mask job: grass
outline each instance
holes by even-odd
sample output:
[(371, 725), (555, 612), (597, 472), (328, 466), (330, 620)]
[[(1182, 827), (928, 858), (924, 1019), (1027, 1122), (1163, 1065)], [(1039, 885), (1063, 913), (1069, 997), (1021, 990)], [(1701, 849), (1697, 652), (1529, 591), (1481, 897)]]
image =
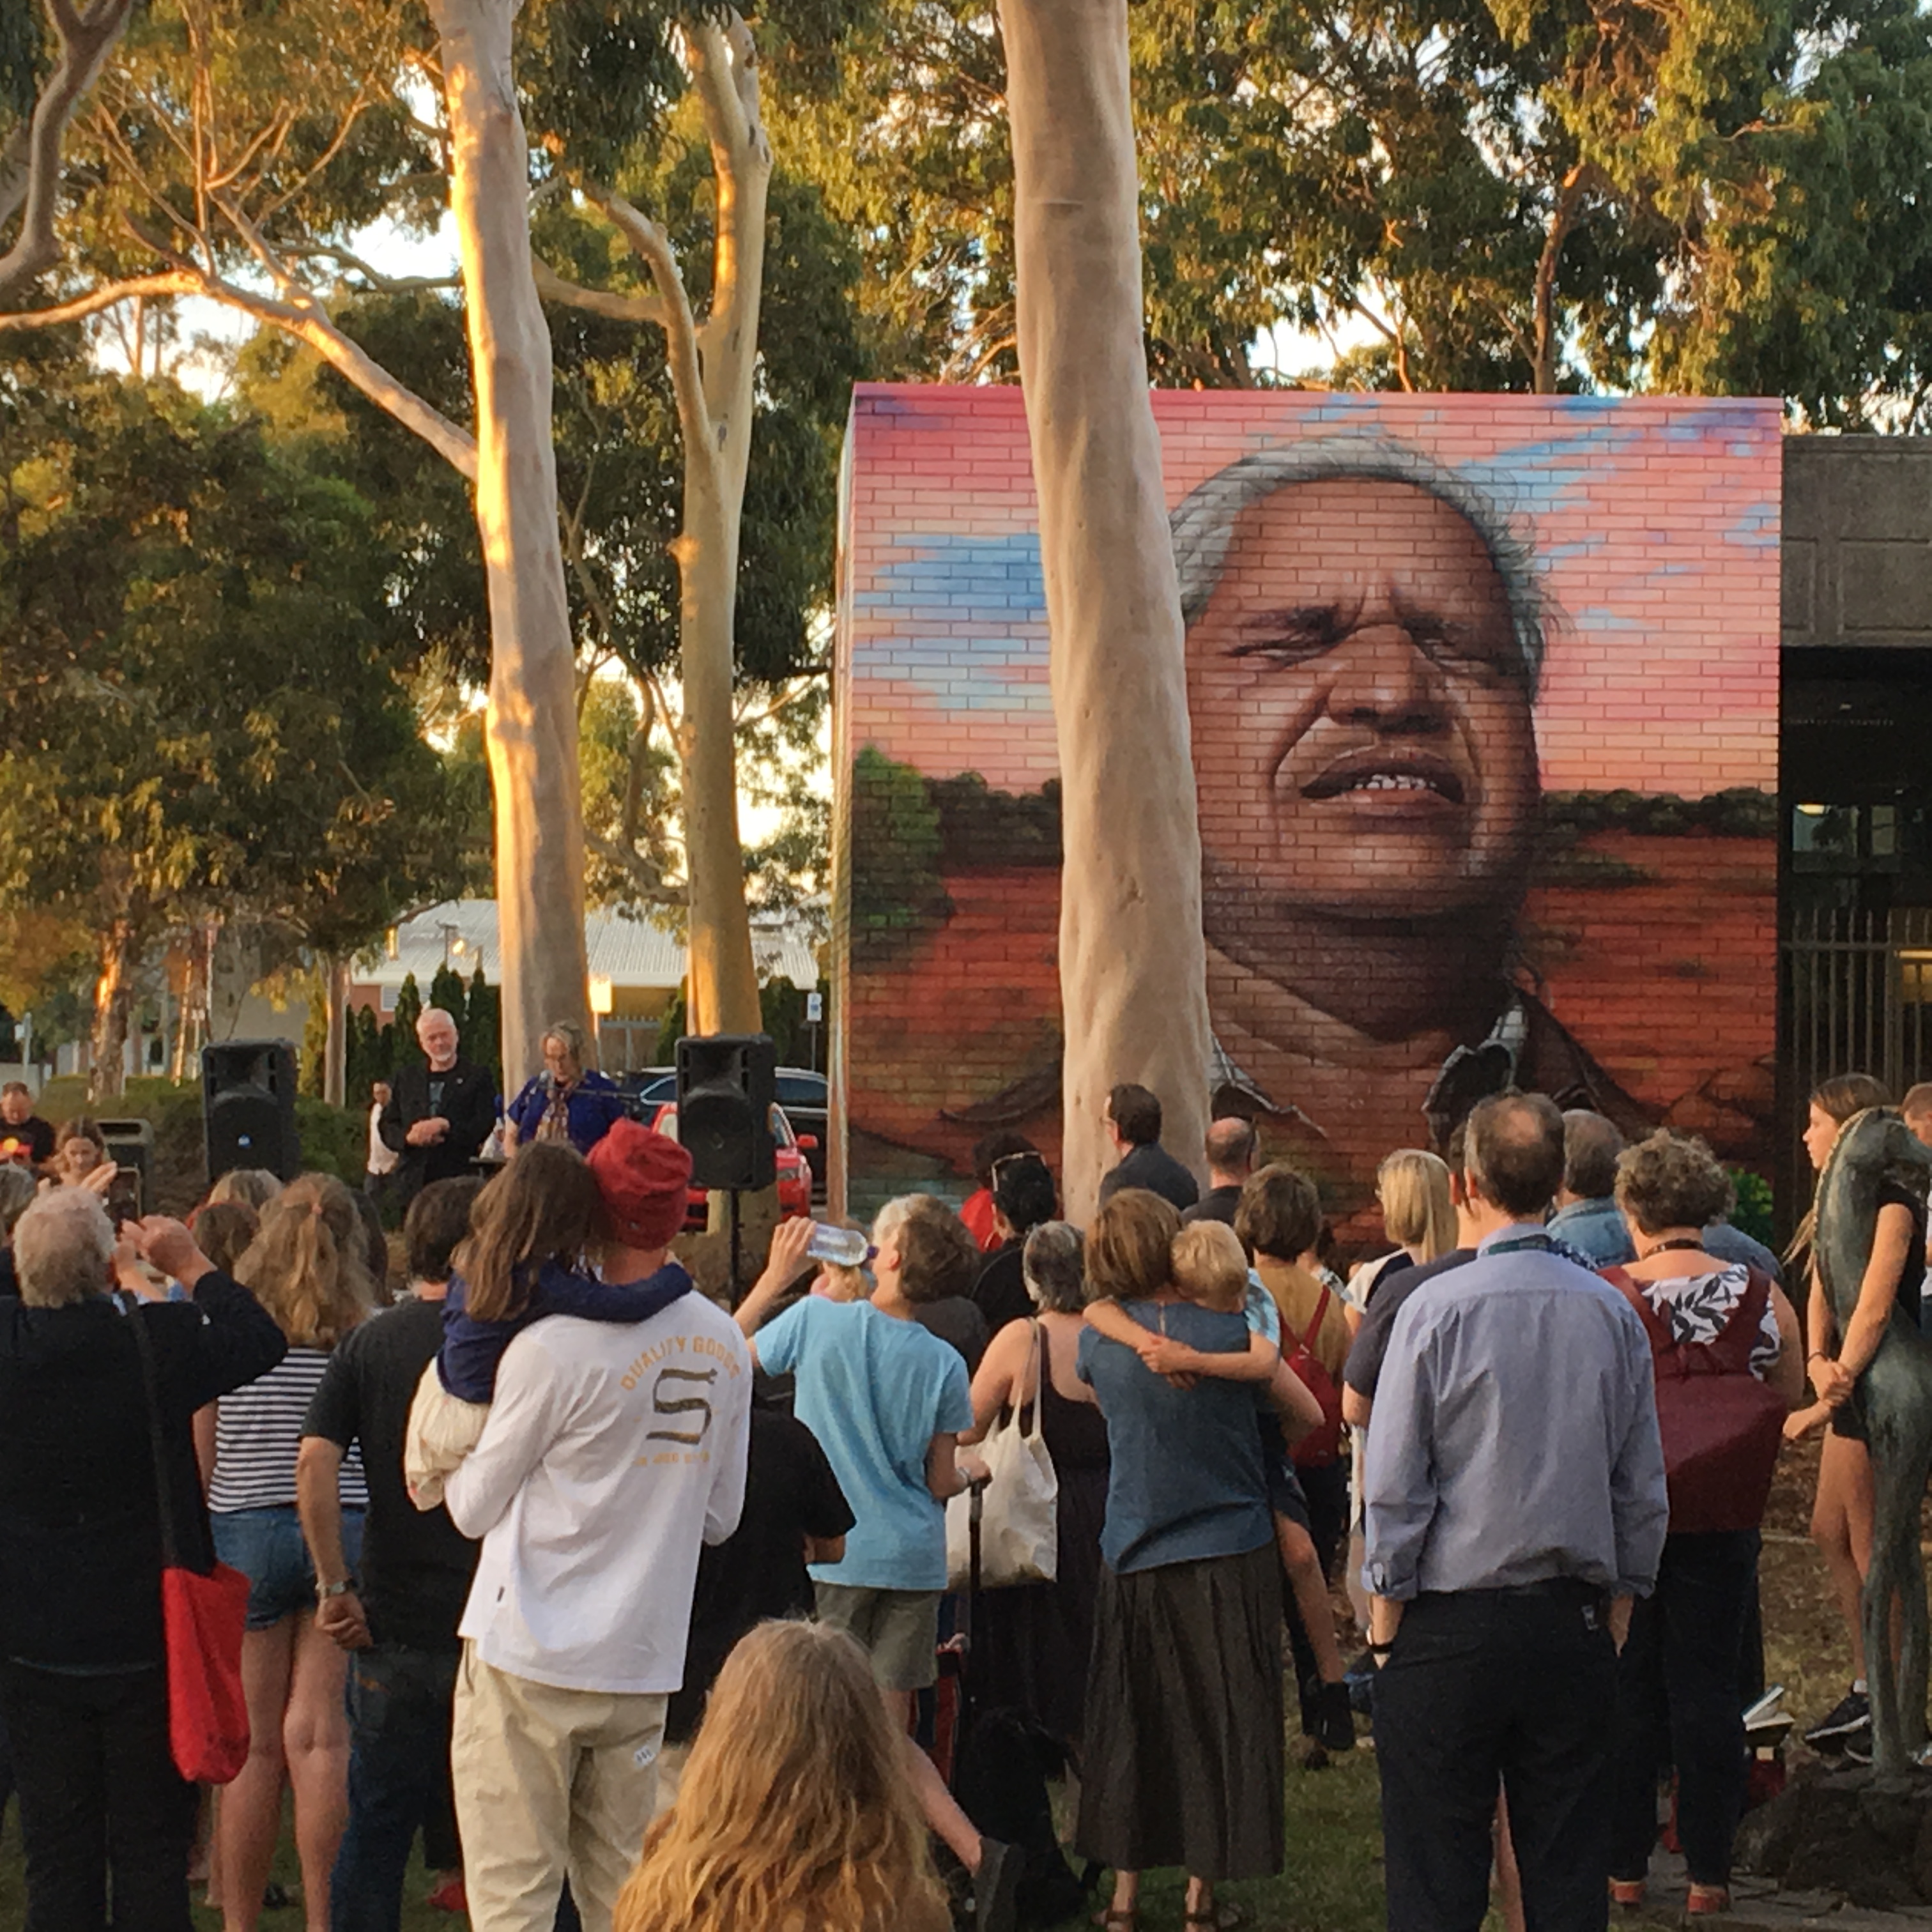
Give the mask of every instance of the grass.
[[(1365, 1750), (1323, 1772), (1289, 1768), (1286, 1790), (1287, 1862), (1280, 1878), (1227, 1886), (1221, 1896), (1242, 1905), (1253, 1932), (1376, 1932), (1383, 1922), (1377, 1787), (1372, 1754)], [(16, 1808), (10, 1807), (0, 1838), (0, 1927), (23, 1924), (26, 1904)], [(1182, 1924), (1184, 1882), (1180, 1874), (1150, 1874), (1144, 1888), (1142, 1923), (1147, 1932), (1178, 1932)], [(412, 1862), (401, 1917), (402, 1932), (460, 1932), (467, 1921), (430, 1910), (424, 1901), (430, 1882), (418, 1858)], [(294, 1894), (298, 1891), (298, 1870), (286, 1825), (273, 1875)], [(302, 1922), (299, 1906), (262, 1916), (263, 1932), (298, 1932)], [(220, 1915), (196, 1906), (196, 1927), (218, 1932)], [(1067, 1922), (1066, 1932), (1088, 1924), (1084, 1915)]]

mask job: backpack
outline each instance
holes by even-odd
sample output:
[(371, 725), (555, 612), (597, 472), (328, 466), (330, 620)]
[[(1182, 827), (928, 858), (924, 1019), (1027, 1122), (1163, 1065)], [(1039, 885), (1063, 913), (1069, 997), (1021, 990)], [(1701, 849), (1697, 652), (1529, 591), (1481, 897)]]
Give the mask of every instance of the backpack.
[(1678, 1343), (1634, 1279), (1619, 1267), (1604, 1270), (1604, 1278), (1625, 1295), (1643, 1322), (1652, 1350), (1658, 1418), (1666, 1464), (1671, 1534), (1754, 1529), (1760, 1525), (1781, 1440), (1786, 1405), (1775, 1391), (1750, 1371), (1750, 1358), (1771, 1292), (1769, 1280), (1757, 1269), (1749, 1270), (1748, 1286), (1718, 1334), (1706, 1343)]
[[(1322, 1422), (1299, 1440), (1291, 1451), (1291, 1460), (1297, 1468), (1324, 1468), (1335, 1462), (1340, 1454), (1342, 1425), (1340, 1393), (1332, 1376), (1314, 1352), (1312, 1346), (1324, 1321), (1334, 1295), (1324, 1283), (1312, 1321), (1292, 1351), (1285, 1352), (1284, 1360), (1320, 1404)], [(1284, 1324), (1284, 1338), (1292, 1338)]]

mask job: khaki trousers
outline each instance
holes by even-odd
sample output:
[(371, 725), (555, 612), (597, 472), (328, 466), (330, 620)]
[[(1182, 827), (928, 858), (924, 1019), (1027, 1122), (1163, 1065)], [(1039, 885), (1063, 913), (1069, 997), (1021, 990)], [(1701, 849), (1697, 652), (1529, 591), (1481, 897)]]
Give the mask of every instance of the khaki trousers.
[(566, 1872), (586, 1932), (609, 1932), (619, 1892), (638, 1858), (653, 1808), (668, 1700), (663, 1694), (603, 1693), (549, 1687), (494, 1669), (466, 1642), (455, 1694), (452, 1763), (472, 1932), (550, 1932)]

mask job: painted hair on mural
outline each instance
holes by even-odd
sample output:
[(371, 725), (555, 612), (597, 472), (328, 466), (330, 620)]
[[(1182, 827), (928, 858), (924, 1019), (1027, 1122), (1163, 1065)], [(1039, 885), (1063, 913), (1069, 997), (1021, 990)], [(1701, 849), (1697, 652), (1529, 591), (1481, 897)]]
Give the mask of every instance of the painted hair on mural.
[(1279, 490), (1301, 483), (1342, 478), (1389, 482), (1414, 487), (1438, 499), (1468, 522), (1484, 545), (1504, 585), (1523, 684), (1532, 699), (1536, 694), (1546, 646), (1548, 612), (1529, 544), (1514, 531), (1504, 512), (1478, 487), (1422, 452), (1382, 436), (1340, 436), (1261, 450), (1237, 460), (1194, 488), (1172, 511), (1170, 523), (1184, 619), (1190, 627), (1204, 611), (1223, 574), (1235, 525), (1244, 511)]

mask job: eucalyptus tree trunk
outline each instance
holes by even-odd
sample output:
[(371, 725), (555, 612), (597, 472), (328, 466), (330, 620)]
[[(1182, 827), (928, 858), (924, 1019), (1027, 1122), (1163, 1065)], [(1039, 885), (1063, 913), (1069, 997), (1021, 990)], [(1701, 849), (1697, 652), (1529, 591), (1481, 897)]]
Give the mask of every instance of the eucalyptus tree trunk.
[(350, 960), (346, 954), (333, 953), (324, 956), (322, 963), (323, 993), (326, 1004), (326, 1023), (322, 1067), (322, 1096), (325, 1102), (339, 1108), (346, 1105), (346, 1065)]
[(1064, 855), (1059, 960), (1065, 1032), (1064, 1195), (1070, 1219), (1088, 1219), (1110, 1152), (1102, 1124), (1108, 1088), (1122, 1080), (1143, 1082), (1162, 1099), (1169, 1150), (1198, 1166), (1207, 1120), (1210, 1040), (1201, 913), (1201, 862), (1185, 686), (1183, 630), (1144, 354), (1136, 160), (1129, 80), (1126, 0), (1000, 0), (1014, 163), (1018, 349), (1036, 486), (1062, 793)]
[[(737, 802), (734, 706), (735, 612), (743, 500), (754, 417), (756, 368), (771, 152), (763, 125), (755, 44), (746, 24), (734, 12), (723, 22), (695, 18), (684, 27), (686, 51), (712, 155), (716, 211), (710, 304), (704, 322), (695, 321), (676, 254), (663, 228), (606, 189), (586, 189), (650, 269), (657, 298), (633, 311), (663, 326), (685, 458), (681, 530), (669, 547), (680, 571), (682, 715), (678, 727), (688, 899), (688, 1028), (692, 1034), (758, 1032), (762, 1021), (744, 882)], [(568, 300), (578, 295), (550, 278), (548, 286)]]
[(494, 798), (496, 884), (502, 958), (503, 1072), (512, 1090), (537, 1067), (544, 1029), (556, 1020), (574, 1021), (592, 1040), (584, 938), (584, 844), (579, 785), (573, 649), (560, 542), (552, 432), (552, 347), (538, 297), (529, 246), (529, 152), (512, 81), (512, 40), (518, 0), (429, 0), (441, 47), (452, 159), (451, 203), (459, 238), (476, 406), (476, 512), (482, 538), (491, 622), (492, 664), (486, 735)]
[(118, 1097), (124, 1091), (125, 1052), (131, 1015), (134, 976), (139, 962), (139, 936), (136, 921), (125, 916), (113, 918), (97, 938), (94, 1004), (90, 1040), (90, 1066), (87, 1092), (90, 1102)]

